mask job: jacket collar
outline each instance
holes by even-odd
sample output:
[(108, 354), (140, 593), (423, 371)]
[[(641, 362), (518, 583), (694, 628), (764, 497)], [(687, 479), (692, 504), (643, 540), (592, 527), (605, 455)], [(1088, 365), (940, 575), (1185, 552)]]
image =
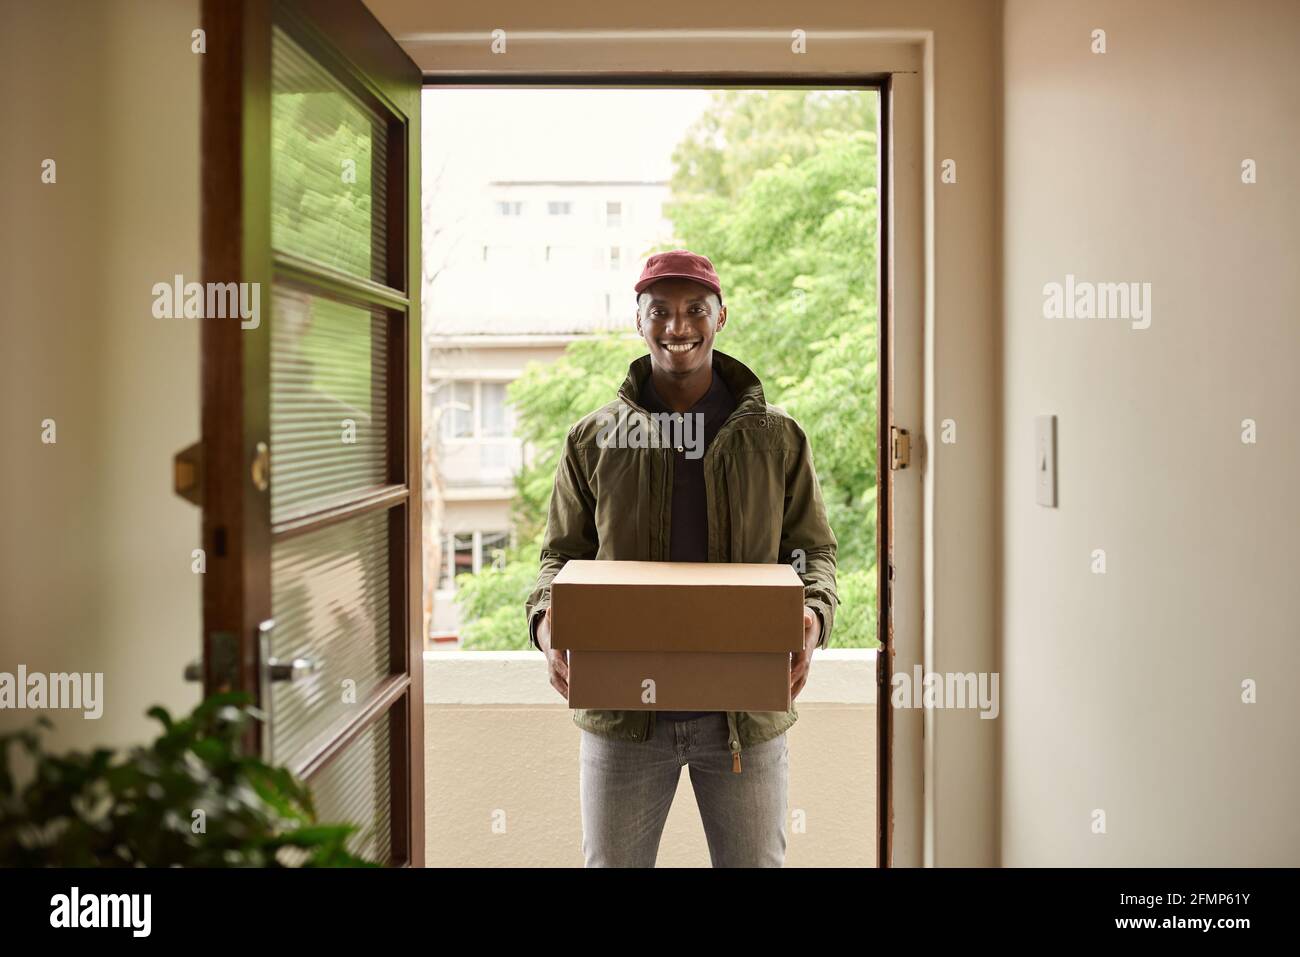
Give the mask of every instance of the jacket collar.
[[(721, 375), (736, 401), (736, 408), (731, 415), (767, 410), (761, 382), (754, 372), (738, 360), (726, 354), (715, 350), (713, 354), (713, 366), (715, 374)], [(639, 402), (642, 386), (651, 373), (652, 365), (651, 357), (647, 354), (636, 359), (629, 366), (628, 374), (618, 391), (618, 398), (635, 410), (646, 414)]]

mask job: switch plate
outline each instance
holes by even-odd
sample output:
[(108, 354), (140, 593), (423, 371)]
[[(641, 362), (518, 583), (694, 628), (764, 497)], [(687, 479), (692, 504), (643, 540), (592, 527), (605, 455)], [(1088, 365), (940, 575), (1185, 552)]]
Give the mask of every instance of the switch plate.
[(1041, 415), (1036, 417), (1036, 500), (1039, 505), (1053, 508), (1057, 507), (1056, 446), (1056, 415)]

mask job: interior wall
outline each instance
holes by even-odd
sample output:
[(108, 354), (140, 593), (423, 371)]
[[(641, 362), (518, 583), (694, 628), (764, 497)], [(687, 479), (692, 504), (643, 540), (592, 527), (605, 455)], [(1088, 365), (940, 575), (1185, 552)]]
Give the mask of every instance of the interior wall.
[[(1294, 585), (1300, 510), (1292, 496), (1300, 464), (1297, 385), (1300, 212), (1300, 7), (1290, 0), (1226, 4), (1200, 0), (1092, 1), (1006, 0), (1005, 13), (1004, 542), (1002, 862), (1008, 865), (1295, 865), (1300, 862), (1300, 773), (1295, 740), (1300, 708), (1289, 682), (1300, 666), (1300, 591)], [(1069, 274), (1082, 281), (1151, 282), (1150, 327), (1109, 319), (1045, 319), (1043, 286)], [(1034, 416), (1058, 415), (1058, 509), (1035, 505)], [(1090, 33), (1105, 29), (1107, 53), (1090, 52)], [(1245, 159), (1257, 162), (1258, 182), (1241, 182)], [(1257, 442), (1242, 443), (1244, 419), (1257, 422)], [(1246, 680), (1257, 682), (1257, 703), (1242, 702)], [(1094, 573), (1096, 548), (1105, 550), (1105, 574)], [(1097, 810), (1105, 812), (1105, 833), (1094, 830)]]
[[(995, 244), (999, 121), (1000, 0), (889, 0), (865, 4), (843, 0), (811, 0), (795, 9), (781, 0), (706, 5), (684, 0), (645, 5), (566, 0), (540, 5), (522, 0), (502, 0), (487, 9), (470, 4), (429, 4), (421, 0), (366, 0), (367, 5), (425, 70), (566, 72), (642, 68), (738, 69), (725, 47), (706, 40), (681, 40), (672, 61), (651, 41), (627, 45), (585, 44), (576, 48), (531, 41), (508, 44), (506, 55), (490, 52), (490, 31), (639, 30), (807, 30), (810, 40), (807, 54), (795, 55), (783, 37), (766, 49), (751, 41), (745, 45), (743, 69), (780, 73), (843, 70), (870, 72), (888, 69), (896, 63), (844, 62), (843, 44), (817, 43), (817, 31), (877, 31), (910, 42), (928, 33), (933, 41), (933, 113), (930, 117), (935, 158), (956, 160), (958, 182), (937, 187), (932, 206), (934, 247), (934, 326), (929, 335), (933, 378), (927, 422), (902, 423), (931, 448), (900, 481), (930, 483), (933, 578), (925, 613), (934, 644), (930, 670), (965, 673), (994, 671), (999, 529), (996, 480), (1001, 421), (997, 411), (998, 251)], [(933, 712), (926, 733), (933, 752), (927, 849), (919, 848), (920, 807), (904, 811), (918, 838), (898, 833), (905, 862), (987, 866), (997, 861), (997, 721), (981, 720), (976, 710)], [(938, 425), (947, 418), (956, 422), (956, 444), (938, 444)], [(428, 34), (450, 34), (445, 42), (427, 39)]]
[[(142, 741), (158, 727), (144, 712), (155, 703), (182, 713), (198, 701), (198, 687), (181, 681), (182, 666), (200, 652), (200, 578), (191, 571), (191, 551), (199, 546), (199, 511), (171, 492), (171, 456), (199, 437), (198, 320), (153, 318), (153, 283), (199, 278), (199, 56), (191, 51), (191, 31), (198, 27), (198, 0), (47, 0), (41, 3), (2, 0), (0, 126), (7, 140), (0, 156), (0, 275), (5, 343), (0, 355), (6, 456), (0, 479), (3, 522), (0, 552), (0, 671), (104, 673), (104, 708), (98, 720), (67, 711), (45, 711), (57, 726), (47, 742), (55, 749)], [(35, 711), (0, 710), (0, 730), (31, 724)], [(56, 182), (41, 183), (42, 161), (55, 159)], [(42, 444), (42, 421), (54, 419), (56, 443)]]

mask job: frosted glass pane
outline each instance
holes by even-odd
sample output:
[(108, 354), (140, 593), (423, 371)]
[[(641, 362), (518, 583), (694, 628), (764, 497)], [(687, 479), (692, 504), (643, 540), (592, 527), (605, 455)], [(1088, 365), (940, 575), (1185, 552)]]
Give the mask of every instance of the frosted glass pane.
[(390, 586), (388, 537), (389, 513), (380, 511), (275, 543), (272, 549), (272, 603), (275, 626), (271, 636), (272, 655), (281, 661), (303, 658), (315, 662), (319, 670), (295, 681), (271, 683), (271, 753), (277, 761), (291, 764), (314, 738), (347, 720), (390, 675)]
[(274, 290), (271, 338), (271, 521), (279, 522), (384, 486), (387, 474), (387, 314), (381, 309), (368, 309), (340, 303), (282, 285)]
[(271, 117), (272, 245), (279, 250), (307, 257), (324, 265), (383, 283), (386, 279), (387, 128), (383, 118), (363, 104), (281, 29), (273, 31)]

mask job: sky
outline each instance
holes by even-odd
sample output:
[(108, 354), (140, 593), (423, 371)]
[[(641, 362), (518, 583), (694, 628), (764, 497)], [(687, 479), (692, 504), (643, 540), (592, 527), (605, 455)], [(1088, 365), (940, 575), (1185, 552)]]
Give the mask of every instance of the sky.
[(671, 173), (671, 150), (710, 101), (710, 91), (679, 89), (452, 89), (426, 88), (423, 94), (423, 159), (426, 175), (446, 163), (445, 183), (458, 189), (483, 184), (492, 179), (610, 178), (623, 179), (668, 179)]

